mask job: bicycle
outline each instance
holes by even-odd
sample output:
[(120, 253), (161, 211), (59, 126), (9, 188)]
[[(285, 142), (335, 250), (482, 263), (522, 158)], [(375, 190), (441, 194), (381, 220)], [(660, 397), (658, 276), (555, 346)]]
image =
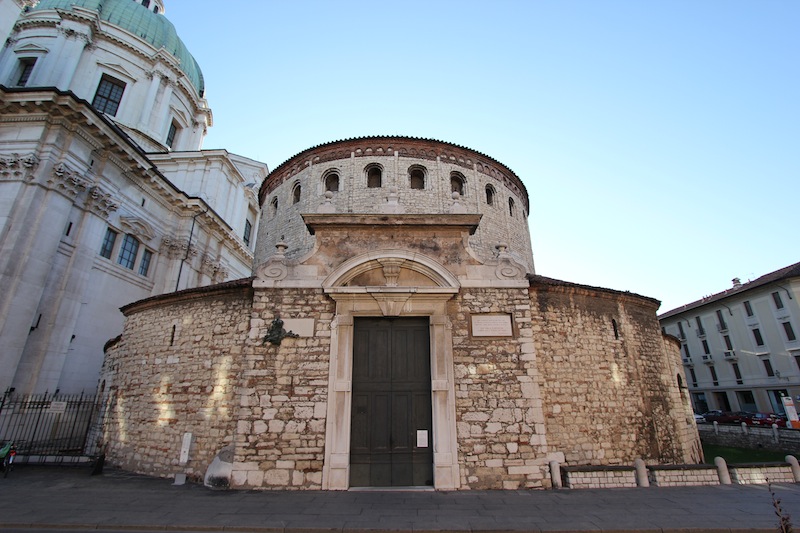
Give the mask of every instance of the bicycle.
[(8, 476), (13, 467), (13, 463), (16, 455), (16, 449), (12, 441), (8, 441), (0, 450), (0, 469), (2, 469), (3, 475), (4, 478)]

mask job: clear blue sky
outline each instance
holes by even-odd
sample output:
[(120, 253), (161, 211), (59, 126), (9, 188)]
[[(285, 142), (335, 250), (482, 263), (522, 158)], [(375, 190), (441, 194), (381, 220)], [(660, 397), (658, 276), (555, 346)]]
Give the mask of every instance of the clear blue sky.
[(391, 134), (439, 139), (479, 150), (506, 164), (523, 179), (531, 199), (530, 225), (537, 274), (564, 280), (632, 292), (663, 300), (660, 313), (730, 287), (731, 278), (751, 279), (799, 261), (798, 230), (800, 222), (800, 0), (509, 1), (432, 0), (395, 2), (238, 0), (166, 0), (166, 14), (202, 67), (214, 122), (203, 148), (220, 148), (276, 166), (293, 155), (316, 144), (357, 136)]

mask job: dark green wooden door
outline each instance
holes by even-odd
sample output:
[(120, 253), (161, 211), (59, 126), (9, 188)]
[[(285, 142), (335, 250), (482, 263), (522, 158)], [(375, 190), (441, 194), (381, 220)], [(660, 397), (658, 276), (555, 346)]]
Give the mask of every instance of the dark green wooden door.
[(356, 318), (354, 325), (354, 345), (351, 424), (350, 486), (416, 486), (433, 485), (433, 466), (429, 324), (427, 318)]

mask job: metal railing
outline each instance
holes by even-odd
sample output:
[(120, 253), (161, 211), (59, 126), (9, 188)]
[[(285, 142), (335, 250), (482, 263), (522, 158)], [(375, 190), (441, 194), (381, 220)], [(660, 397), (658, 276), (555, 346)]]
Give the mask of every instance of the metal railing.
[(36, 457), (41, 461), (46, 457), (56, 458), (60, 457), (93, 455), (95, 450), (87, 450), (86, 439), (96, 410), (95, 395), (52, 395), (48, 393), (40, 394), (20, 395), (14, 394), (13, 390), (7, 390), (0, 399), (0, 442), (12, 440), (21, 459)]

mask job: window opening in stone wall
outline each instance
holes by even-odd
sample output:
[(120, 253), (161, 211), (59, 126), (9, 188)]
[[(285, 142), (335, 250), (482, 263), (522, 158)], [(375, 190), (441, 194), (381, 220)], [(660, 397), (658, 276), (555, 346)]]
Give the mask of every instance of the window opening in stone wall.
[(171, 149), (173, 148), (176, 137), (179, 129), (175, 121), (171, 121), (168, 133), (166, 140), (166, 145)]
[(764, 346), (764, 341), (759, 328), (754, 328), (752, 331), (756, 345), (757, 346)]
[(425, 189), (425, 183), (426, 173), (424, 168), (419, 166), (409, 167), (409, 185), (411, 189), (421, 190)]
[(457, 192), (462, 198), (465, 194), (466, 187), (465, 186), (466, 182), (466, 178), (461, 174), (457, 172), (452, 172), (450, 178), (451, 192)]
[(325, 191), (335, 192), (339, 192), (339, 174), (335, 172), (330, 172), (325, 175), (324, 181), (325, 187)]
[(301, 196), (301, 185), (298, 183), (296, 183), (293, 188), (292, 195), (292, 200), (293, 204), (296, 204), (300, 202)]
[(515, 214), (515, 204), (513, 198), (509, 198), (508, 203), (509, 212), (509, 216), (513, 217)]
[(21, 58), (20, 63), (21, 69), (20, 74), (17, 80), (16, 86), (22, 87), (26, 86), (29, 80), (34, 68), (36, 62), (36, 58)]
[(107, 259), (111, 259), (112, 254), (118, 233), (113, 230), (108, 228), (103, 241), (99, 254)]
[(776, 309), (782, 309), (784, 306), (782, 299), (779, 293), (778, 292), (774, 292), (771, 294), (776, 307)]
[(139, 242), (132, 234), (126, 234), (123, 239), (118, 258), (118, 263), (124, 267), (132, 270), (134, 266), (139, 246)]
[(125, 83), (110, 76), (104, 74), (101, 79), (93, 101), (92, 106), (99, 112), (107, 114), (111, 116), (115, 116), (118, 110), (126, 85)]
[(774, 377), (775, 375), (770, 359), (766, 358), (765, 357), (762, 361), (767, 375), (769, 377)]
[(142, 0), (142, 5), (147, 8), (148, 7), (150, 6), (150, 0)]
[(494, 189), (491, 185), (487, 185), (485, 190), (486, 198), (486, 204), (492, 206), (490, 205), (494, 205), (495, 191)]
[(685, 389), (682, 376), (680, 374), (676, 374), (678, 388), (682, 391)]
[(743, 384), (743, 380), (740, 369), (738, 363), (732, 362), (734, 363), (731, 363), (734, 374), (736, 379), (736, 383), (740, 385)]
[(370, 165), (367, 169), (367, 188), (378, 188), (382, 187), (382, 170), (380, 166), (376, 165)]
[(787, 321), (782, 323), (787, 339), (787, 341), (791, 342), (796, 340), (796, 336), (792, 326), (790, 322)]
[(138, 273), (143, 276), (147, 277), (153, 254), (150, 250), (145, 249), (143, 252), (142, 257), (140, 264)]
[(249, 220), (245, 220), (245, 224), (243, 236), (243, 240), (248, 247), (250, 245), (250, 241), (252, 229), (252, 224)]
[(273, 217), (277, 215), (278, 207), (278, 198), (274, 197), (271, 201), (270, 206), (270, 210), (272, 218)]
[(612, 326), (615, 339), (619, 339), (619, 334), (618, 325), (615, 319), (612, 319)]
[(175, 325), (173, 325), (171, 330), (171, 334), (169, 344), (171, 346), (175, 345), (174, 344), (175, 336), (176, 334), (176, 330), (177, 326)]

